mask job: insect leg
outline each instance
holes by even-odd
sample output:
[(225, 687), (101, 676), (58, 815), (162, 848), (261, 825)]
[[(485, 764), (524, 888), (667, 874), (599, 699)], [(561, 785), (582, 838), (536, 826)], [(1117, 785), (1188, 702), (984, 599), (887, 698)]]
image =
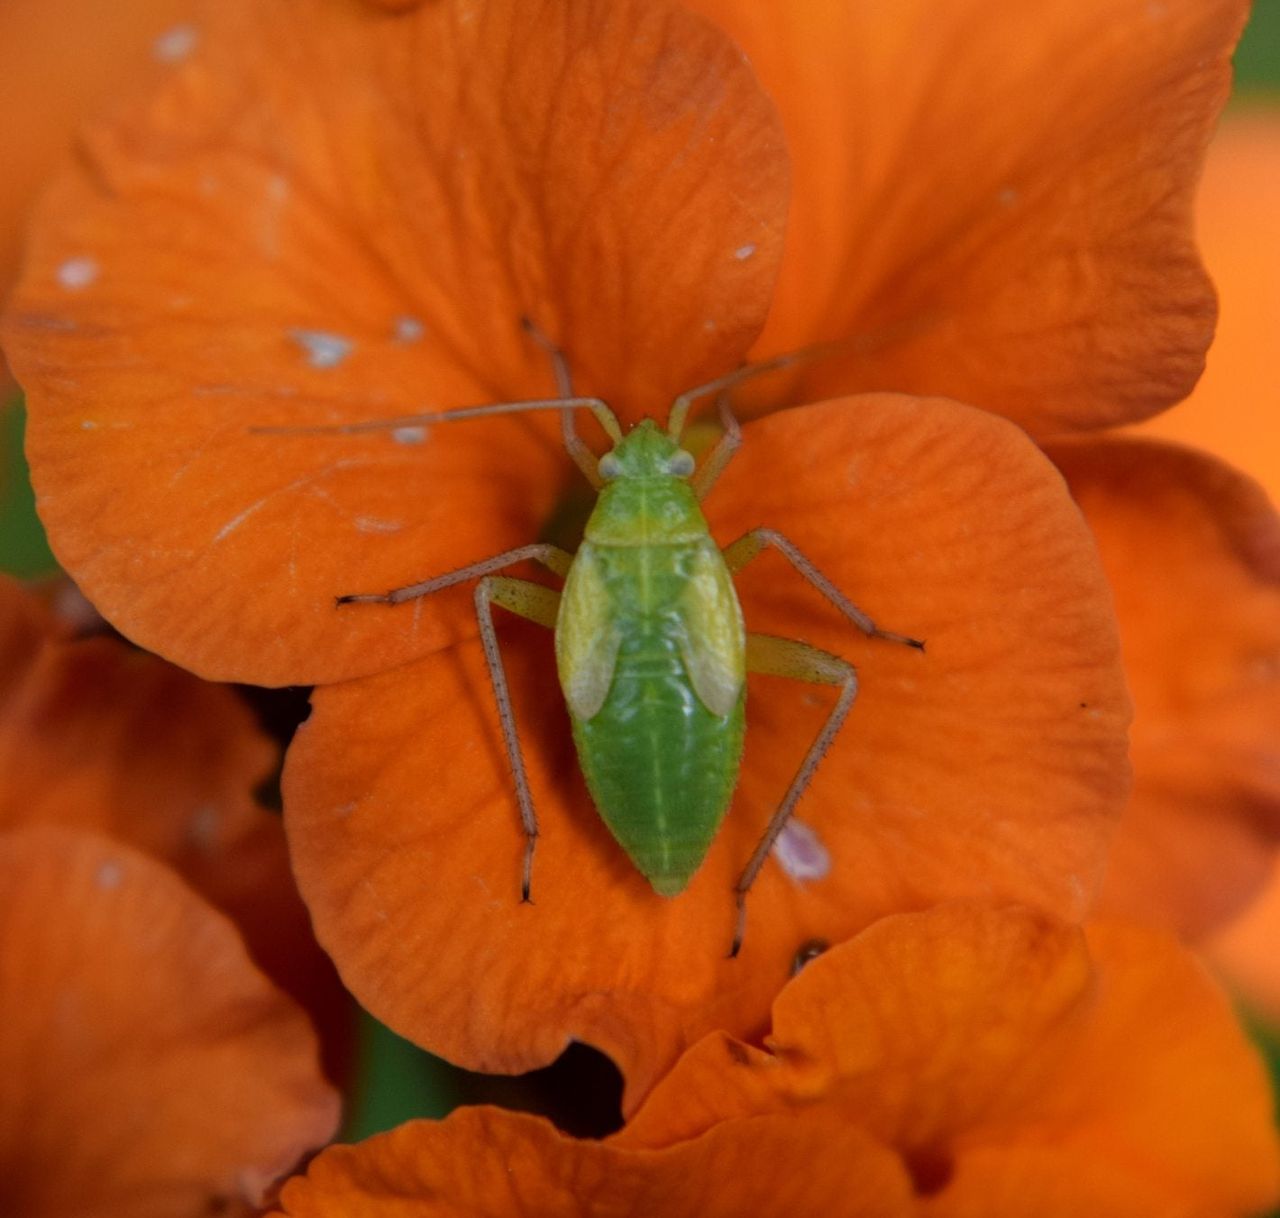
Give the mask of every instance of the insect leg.
[(559, 576), (566, 576), (573, 559), (572, 555), (556, 546), (543, 543), (534, 543), (504, 552), (482, 561), (415, 584), (399, 587), (382, 594), (350, 594), (337, 597), (337, 604), (362, 603), (379, 603), (396, 604), (426, 596), (470, 579), (484, 576), (524, 560), (538, 561)]
[[(599, 490), (604, 484), (597, 471), (598, 459), (578, 434), (575, 413), (569, 410), (561, 411), (561, 429), (562, 441), (568, 454), (582, 472), (594, 489)], [(571, 375), (565, 353), (528, 317), (521, 317), (521, 325), (525, 332), (550, 358), (557, 386), (557, 391), (563, 399), (572, 399), (574, 395)]]
[(791, 541), (773, 529), (757, 527), (722, 549), (723, 557), (731, 573), (737, 573), (769, 546), (775, 548), (790, 562), (794, 569), (825, 597), (866, 635), (910, 646), (920, 650), (924, 649), (923, 641), (877, 627), (871, 618), (841, 593)]
[(555, 590), (520, 579), (490, 575), (480, 579), (475, 591), (475, 604), (481, 639), (497, 705), (504, 743), (515, 784), (522, 825), (526, 838), (521, 887), (522, 903), (530, 900), (532, 863), (538, 832), (538, 824), (518, 736), (505, 672), (492, 615), (492, 605), (497, 604), (522, 617), (554, 629), (560, 596)]
[(550, 359), (559, 395), (564, 398), (572, 398), (574, 394), (571, 375), (565, 354), (533, 320), (527, 316), (522, 316), (520, 320), (521, 326), (528, 337), (547, 354)]
[(732, 410), (728, 391), (723, 391), (717, 400), (717, 408), (722, 427), (722, 434), (691, 480), (691, 485), (699, 501), (705, 497), (736, 453), (741, 444), (741, 428)]
[(755, 633), (747, 635), (746, 664), (748, 671), (841, 687), (841, 692), (828, 717), (810, 747), (735, 886), (736, 922), (730, 957), (736, 956), (741, 946), (745, 929), (745, 899), (764, 862), (844, 721), (856, 697), (858, 688), (855, 669), (847, 661), (800, 641)]

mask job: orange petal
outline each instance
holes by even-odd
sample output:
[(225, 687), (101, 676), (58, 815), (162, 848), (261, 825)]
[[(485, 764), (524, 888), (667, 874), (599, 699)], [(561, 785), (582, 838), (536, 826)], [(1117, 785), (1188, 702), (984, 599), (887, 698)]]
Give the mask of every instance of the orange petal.
[(226, 1212), (218, 1207), (258, 1200), (266, 1186), (335, 1132), (338, 1098), (319, 1076), (316, 1041), (305, 1016), (252, 966), (233, 927), (164, 868), (129, 848), (91, 834), (33, 827), (0, 835), (0, 1065), (6, 1085), (0, 1107), (0, 1148), (7, 1211), (27, 1218), (82, 1213), (158, 1218), (162, 1215)]
[(580, 391), (606, 393), (623, 412), (660, 410), (674, 393), (736, 364), (762, 324), (779, 255), (786, 190), (784, 152), (772, 109), (728, 39), (669, 0), (560, 4), (543, 11), (516, 0), (491, 0), (478, 10), (432, 2), (393, 22), (362, 4), (299, 0), (281, 6), (233, 0), (214, 6), (201, 44), (154, 103), (95, 136), (44, 207), (4, 340), (30, 403), (29, 452), (43, 519), (58, 557), (104, 614), (131, 637), (206, 676), (274, 684), (328, 681), (384, 669), (455, 637), (447, 596), (402, 618), (335, 612), (334, 596), (414, 582), (533, 539), (568, 468), (551, 419), (505, 418), (466, 426), (321, 436), (254, 435), (254, 427), (384, 419), (446, 406), (554, 393), (550, 360), (519, 324), (526, 315), (565, 348)]
[(1125, 1218), (1138, 1214), (1253, 1214), (1280, 1197), (1280, 1174), (1267, 1079), (1224, 1000), (1189, 955), (1166, 936), (1117, 924), (1080, 933), (1023, 910), (950, 906), (884, 920), (810, 964), (777, 1000), (765, 1051), (713, 1034), (686, 1055), (616, 1140), (627, 1146), (667, 1146), (747, 1115), (785, 1111), (799, 1124), (817, 1114), (844, 1119), (899, 1151), (936, 1218), (1095, 1214)]
[(30, 662), (56, 627), (54, 615), (41, 600), (25, 593), (18, 581), (0, 574), (0, 699), (6, 702), (15, 696)]
[(798, 811), (824, 842), (833, 867), (826, 881), (799, 884), (770, 862), (751, 896), (743, 955), (726, 960), (735, 922), (731, 889), (832, 700), (829, 691), (770, 680), (751, 684), (747, 751), (739, 795), (701, 871), (678, 899), (658, 898), (602, 827), (578, 774), (547, 632), (522, 622), (500, 621), (504, 656), (541, 826), (531, 906), (518, 903), (523, 838), (482, 652), (473, 641), (391, 673), (316, 690), (312, 715), (291, 746), (284, 779), (287, 828), (297, 876), (319, 935), (361, 1002), (404, 1035), (470, 1068), (518, 1072), (554, 1059), (572, 1036), (604, 1048), (623, 1069), (632, 1106), (686, 1045), (716, 1026), (747, 1036), (760, 1028), (804, 941), (843, 939), (880, 915), (963, 895), (996, 894), (1078, 918), (1098, 883), (1109, 830), (1127, 795), (1126, 705), (1108, 596), (1087, 532), (1055, 471), (1020, 431), (993, 416), (947, 402), (880, 396), (788, 411), (748, 427), (743, 451), (712, 498), (721, 541), (761, 522), (780, 527), (887, 626), (927, 638), (927, 652), (865, 640), (773, 556), (743, 577), (747, 626), (795, 634), (854, 659), (862, 676), (860, 700)]
[(1273, 866), (1262, 893), (1248, 907), (1243, 914), (1202, 946), (1207, 957), (1227, 985), (1253, 1010), (1275, 1027), (1280, 1026), (1280, 972), (1276, 959), (1276, 945), (1280, 940), (1280, 866)]
[(1241, 910), (1265, 880), (1280, 838), (1280, 520), (1258, 486), (1210, 456), (1151, 440), (1084, 441), (1051, 448), (1095, 534), (1115, 596), (1125, 664), (1136, 707), (1131, 749), (1135, 788), (1109, 867), (1104, 906), (1113, 912), (1199, 936)]
[(692, 0), (738, 39), (781, 111), (793, 159), (794, 187), (780, 286), (758, 352), (786, 351), (820, 339), (844, 342), (846, 353), (819, 364), (770, 401), (802, 401), (865, 389), (942, 393), (1000, 411), (1040, 435), (1144, 417), (1184, 396), (1196, 381), (1212, 331), (1213, 297), (1192, 242), (1191, 199), (1205, 144), (1229, 86), (1229, 57), (1249, 7), (1244, 0), (1046, 0), (994, 8), (984, 0), (812, 0), (772, 6), (749, 0)]
[(16, 581), (0, 577), (0, 774), (0, 830), (34, 824), (55, 824), (98, 831), (165, 861), (240, 926), (257, 964), (334, 1029), (333, 1052), (346, 1037), (346, 1001), (311, 933), (308, 917), (294, 887), (280, 820), (255, 804), (253, 789), (271, 773), (278, 755), (246, 704), (229, 688), (207, 684), (172, 666), (106, 637), (66, 641), (55, 636), (56, 626)]
[[(156, 77), (198, 32), (182, 22), (194, 8), (193, 0), (120, 0), (106, 5), (96, 0), (10, 0), (0, 7), (0, 80), (4, 81), (3, 173), (0, 177), (0, 301), (6, 297), (17, 276), (23, 230), (37, 192), (71, 148), (73, 132), (87, 118), (102, 111), (117, 94)], [(0, 355), (0, 392), (7, 384), (6, 370)]]
[(334, 1147), (320, 1154), (303, 1177), (289, 1181), (282, 1194), (283, 1209), (293, 1218), (469, 1218), (474, 1215), (536, 1214), (542, 1218), (743, 1218), (804, 1218), (809, 1215), (856, 1214), (861, 1218), (892, 1218), (914, 1214), (906, 1178), (894, 1160), (857, 1130), (832, 1123), (800, 1124), (789, 1118), (766, 1118), (726, 1123), (694, 1141), (657, 1152), (619, 1149), (607, 1143), (567, 1139), (544, 1120), (490, 1108), (460, 1108), (443, 1122), (415, 1121), (355, 1146)]
[(1280, 211), (1280, 115), (1273, 111), (1236, 112), (1225, 121), (1211, 148), (1197, 200), (1197, 232), (1206, 263), (1218, 289), (1222, 309), (1205, 373), (1187, 402), (1153, 420), (1145, 429), (1155, 435), (1207, 448), (1258, 478), (1274, 497), (1280, 498), (1280, 429), (1275, 426), (1274, 407), (1280, 400), (1280, 364), (1275, 357), (1275, 336), (1280, 330), (1280, 249), (1276, 218)]

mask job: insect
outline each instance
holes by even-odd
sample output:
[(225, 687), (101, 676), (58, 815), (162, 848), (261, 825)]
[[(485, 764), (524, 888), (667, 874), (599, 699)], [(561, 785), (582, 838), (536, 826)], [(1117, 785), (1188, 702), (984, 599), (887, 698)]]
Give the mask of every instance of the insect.
[[(442, 575), (383, 593), (340, 595), (338, 604), (400, 604), (475, 579), (475, 608), (526, 838), (521, 899), (530, 899), (533, 855), (539, 831), (493, 617), (494, 605), (553, 630), (557, 664), (582, 771), (596, 807), (612, 834), (660, 896), (681, 893), (699, 867), (732, 800), (742, 756), (747, 672), (766, 673), (839, 688), (839, 694), (734, 887), (736, 921), (730, 956), (737, 956), (745, 930), (745, 897), (854, 702), (859, 686), (850, 662), (796, 639), (747, 632), (732, 577), (767, 548), (774, 549), (865, 635), (921, 649), (918, 640), (880, 629), (812, 564), (791, 541), (770, 528), (755, 528), (721, 550), (712, 538), (700, 505), (742, 442), (727, 392), (740, 381), (799, 359), (791, 355), (743, 368), (679, 396), (671, 405), (665, 430), (647, 418), (626, 433), (603, 399), (574, 396), (564, 356), (527, 323), (526, 329), (553, 357), (561, 397), (462, 408), (380, 422), (300, 430), (353, 432), (524, 411), (559, 410), (565, 449), (598, 494), (576, 554), (543, 542), (525, 545)], [(716, 393), (723, 434), (699, 465), (680, 442), (694, 401)], [(574, 411), (590, 409), (610, 441), (610, 450), (598, 458), (575, 430)], [(500, 573), (531, 559), (564, 579), (562, 591)]]

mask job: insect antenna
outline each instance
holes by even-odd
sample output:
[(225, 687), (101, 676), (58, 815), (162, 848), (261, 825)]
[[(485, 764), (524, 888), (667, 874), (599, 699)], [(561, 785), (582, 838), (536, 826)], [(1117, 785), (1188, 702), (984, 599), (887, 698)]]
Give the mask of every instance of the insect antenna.
[[(668, 435), (678, 443), (685, 427), (690, 409), (697, 400), (715, 393), (724, 394), (741, 383), (793, 365), (814, 361), (839, 353), (868, 355), (881, 350), (894, 341), (901, 341), (926, 332), (940, 320), (936, 314), (926, 313), (902, 323), (886, 327), (878, 331), (852, 335), (842, 339), (820, 342), (777, 356), (744, 365), (720, 377), (682, 393), (672, 403), (668, 418)], [(732, 413), (722, 397), (720, 414)]]
[[(354, 423), (319, 425), (258, 426), (249, 429), (252, 434), (269, 435), (315, 435), (332, 434), (349, 435), (427, 425), (442, 422), (454, 422), (499, 415), (557, 410), (566, 418), (579, 408), (590, 410), (614, 445), (622, 440), (621, 427), (616, 416), (604, 400), (596, 397), (564, 397), (499, 402)], [(600, 485), (596, 459), (570, 426), (566, 440), (567, 451), (595, 487)]]
[[(678, 443), (686, 426), (690, 409), (696, 401), (712, 394), (724, 394), (741, 383), (793, 365), (817, 359), (843, 347), (844, 343), (829, 342), (816, 344), (761, 361), (743, 365), (729, 373), (684, 392), (674, 399), (668, 415), (668, 435)], [(722, 396), (722, 411), (727, 409)]]

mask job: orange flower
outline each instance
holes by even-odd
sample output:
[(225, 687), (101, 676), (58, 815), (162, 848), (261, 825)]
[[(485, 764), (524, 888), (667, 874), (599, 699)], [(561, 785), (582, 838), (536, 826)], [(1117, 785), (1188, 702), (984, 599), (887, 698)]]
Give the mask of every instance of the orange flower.
[[(763, 522), (784, 530), (884, 621), (928, 638), (927, 657), (859, 646), (865, 698), (800, 813), (817, 818), (832, 874), (811, 888), (774, 871), (762, 880), (744, 959), (727, 963), (728, 885), (801, 750), (800, 718), (776, 692), (752, 692), (752, 749), (735, 815), (688, 895), (669, 907), (646, 891), (605, 842), (568, 762), (568, 734), (545, 714), (551, 667), (530, 647), (509, 650), (545, 832), (532, 910), (514, 904), (520, 842), (465, 590), (387, 612), (333, 611), (334, 594), (383, 590), (532, 539), (550, 513), (567, 468), (550, 424), (525, 418), (334, 437), (255, 435), (254, 427), (353, 421), (551, 391), (547, 361), (519, 326), (528, 315), (566, 351), (581, 390), (604, 394), (629, 420), (742, 359), (758, 337), (761, 351), (838, 338), (844, 354), (789, 378), (788, 401), (880, 387), (963, 392), (1043, 433), (1142, 416), (1179, 396), (1198, 370), (1213, 308), (1189, 241), (1188, 195), (1245, 7), (1241, 0), (1032, 4), (1015, 20), (993, 21), (988, 4), (714, 5), (774, 96), (782, 127), (739, 51), (676, 3), (421, 5), (397, 19), (363, 6), (221, 4), (199, 51), (153, 102), (97, 134), (49, 200), (5, 339), (31, 397), (33, 470), (55, 551), (107, 615), (130, 635), (205, 674), (273, 682), (365, 680), (325, 689), (288, 769), (289, 818), (301, 876), (323, 936), (363, 1001), (402, 1030), (466, 1062), (513, 1069), (549, 1058), (575, 1033), (616, 1053), (636, 1100), (685, 1044), (717, 1024), (752, 1034), (805, 938), (843, 938), (883, 913), (969, 894), (1024, 900), (1071, 919), (1087, 909), (1125, 783), (1124, 718), (1110, 609), (1087, 537), (1055, 474), (1015, 428), (939, 400), (881, 396), (839, 400), (756, 424), (711, 509), (719, 537)], [(850, 640), (805, 590), (746, 580), (749, 622), (846, 651)], [(796, 168), (788, 197), (782, 130)]]
[(347, 1002), (326, 959), (318, 949), (292, 879), (280, 821), (255, 804), (251, 792), (272, 771), (277, 751), (255, 725), (251, 711), (228, 689), (203, 683), (180, 670), (108, 638), (64, 639), (51, 615), (14, 580), (0, 576), (0, 813), (0, 832), (33, 825), (57, 825), (102, 834), (136, 848), (169, 865), (239, 927), (257, 964), (315, 1014), (325, 1028), (331, 1068), (339, 1070), (346, 1056), (350, 1032)]
[(1082, 441), (1050, 448), (1094, 532), (1115, 597), (1125, 665), (1136, 707), (1130, 749), (1136, 785), (1111, 853), (1103, 909), (1200, 938), (1244, 908), (1266, 880), (1280, 842), (1280, 770), (1277, 766), (1280, 709), (1280, 520), (1259, 487), (1210, 456), (1146, 439)]
[[(475, 631), (466, 594), (422, 605), (416, 629), (388, 629), (385, 617), (334, 613), (337, 592), (403, 583), (406, 572), (439, 571), (529, 540), (552, 509), (568, 472), (552, 421), (500, 420), (426, 436), (422, 429), (338, 438), (256, 436), (253, 426), (384, 417), (445, 405), (554, 392), (547, 359), (520, 327), (523, 314), (568, 344), (580, 389), (602, 391), (631, 418), (737, 363), (761, 325), (777, 265), (786, 197), (785, 151), (768, 102), (728, 40), (669, 1), (558, 5), (550, 16), (513, 0), (491, 0), (464, 20), (451, 4), (429, 4), (395, 21), (362, 5), (290, 0), (282, 4), (225, 3), (211, 10), (201, 43), (157, 99), (86, 141), (80, 171), (65, 176), (49, 196), (5, 343), (30, 399), (29, 459), (52, 548), (89, 597), (125, 634), (208, 677), (282, 684), (336, 680), (380, 671)], [(63, 462), (76, 450), (92, 454), (74, 475)], [(46, 374), (75, 365), (77, 386)]]
[(744, 1036), (758, 1031), (800, 945), (814, 937), (837, 942), (882, 914), (964, 895), (997, 893), (1074, 919), (1082, 916), (1099, 881), (1111, 822), (1127, 794), (1126, 711), (1108, 600), (1085, 528), (1047, 461), (1008, 423), (950, 402), (883, 395), (786, 412), (751, 425), (742, 452), (708, 503), (716, 535), (729, 538), (764, 519), (795, 537), (838, 585), (875, 590), (872, 611), (927, 638), (927, 654), (849, 640), (850, 629), (810, 588), (762, 569), (743, 577), (743, 596), (750, 628), (796, 635), (857, 658), (863, 688), (846, 733), (824, 763), (799, 812), (822, 840), (831, 873), (817, 884), (769, 867), (751, 895), (751, 927), (740, 960), (724, 958), (733, 933), (732, 885), (829, 704), (777, 681), (752, 682), (747, 753), (734, 807), (690, 889), (673, 903), (657, 897), (606, 834), (577, 776), (557, 691), (549, 637), (519, 623), (501, 636), (542, 824), (532, 906), (517, 903), (522, 840), (480, 644), (474, 640), (378, 677), (321, 688), (286, 760), (286, 820), (296, 872), (319, 935), (363, 1004), (403, 1034), (475, 1069), (518, 1071), (551, 1060), (572, 1036), (604, 1048), (624, 1071), (631, 1106), (688, 1042), (718, 1026)]
[(253, 967), (234, 928), (167, 869), (139, 852), (91, 832), (42, 826), (0, 832), (0, 1071), (6, 1081), (0, 1101), (0, 1199), (6, 1213), (31, 1218), (79, 1213), (138, 1218), (178, 1214), (246, 1214), (275, 1179), (292, 1168), (304, 1152), (330, 1139), (337, 1123), (337, 1096), (320, 1077), (315, 1036), (302, 1012)]
[[(1276, 241), (1276, 217), (1280, 204), (1280, 112), (1240, 112), (1226, 121), (1213, 146), (1198, 199), (1198, 234), (1222, 297), (1222, 315), (1205, 376), (1188, 401), (1146, 428), (1156, 436), (1205, 447), (1257, 478), (1273, 500), (1280, 495), (1280, 429), (1275, 428), (1270, 409), (1280, 397), (1273, 338), (1280, 327), (1280, 248)], [(1250, 647), (1241, 651), (1236, 669), (1218, 673), (1230, 679), (1207, 685), (1196, 711), (1201, 725), (1229, 742), (1234, 780), (1228, 796), (1236, 815), (1215, 831), (1235, 836), (1235, 855), (1247, 857), (1252, 885), (1241, 885), (1221, 912), (1237, 910), (1262, 879), (1269, 883), (1266, 892), (1210, 945), (1211, 957), (1249, 1001), (1274, 1020), (1280, 1020), (1280, 972), (1275, 965), (1275, 945), (1280, 924), (1280, 885), (1273, 855), (1262, 856), (1259, 840), (1276, 832), (1274, 672), (1278, 650), (1272, 608), (1269, 619), (1255, 616)], [(1234, 622), (1241, 597), (1237, 579), (1234, 593), (1218, 587), (1204, 589), (1215, 623)], [(1257, 614), (1275, 598), (1258, 585), (1245, 601)], [(1141, 729), (1147, 682), (1134, 680)], [(1256, 532), (1247, 553), (1264, 554), (1258, 542), (1270, 534)], [(1238, 526), (1243, 532), (1251, 517), (1241, 515)], [(1236, 501), (1247, 500), (1248, 491), (1237, 491)]]
[[(0, 178), (0, 300), (6, 297), (17, 277), (23, 230), (37, 192), (70, 150), (74, 131), (89, 117), (102, 112), (123, 88), (135, 88), (155, 78), (165, 64), (180, 56), (197, 35), (184, 21), (193, 7), (193, 0), (120, 0), (106, 5), (94, 0), (10, 0), (0, 8), (0, 77), (4, 82), (5, 129), (0, 149), (5, 169)], [(0, 357), (0, 392), (9, 387), (7, 372)]]
[(995, 22), (986, 3), (802, 5), (715, 4), (715, 15), (742, 41), (781, 109), (797, 174), (779, 293), (771, 301), (788, 202), (781, 131), (753, 76), (727, 40), (672, 3), (561, 6), (547, 21), (511, 0), (491, 0), (463, 21), (451, 3), (423, 4), (394, 19), (369, 7), (291, 0), (282, 5), (218, 4), (199, 47), (159, 98), (85, 142), (80, 165), (48, 198), (4, 341), (33, 403), (29, 450), (53, 550), (107, 617), (132, 638), (207, 676), (273, 683), (332, 681), (385, 669), (470, 632), (460, 596), (420, 605), (413, 629), (388, 631), (377, 615), (334, 615), (334, 593), (398, 584), (527, 542), (549, 513), (566, 466), (546, 427), (509, 419), (439, 433), (288, 439), (250, 434), (254, 425), (346, 421), (551, 391), (546, 361), (518, 324), (529, 315), (567, 351), (579, 384), (633, 418), (743, 358), (768, 314), (767, 351), (838, 336), (851, 353), (807, 372), (793, 402), (869, 388), (942, 392), (1006, 411), (1042, 432), (1134, 417), (1175, 400), (1195, 378), (1212, 323), (1212, 297), (1189, 244), (1189, 196), (1208, 127), (1224, 94), (1245, 0), (1039, 2)]
[[(337, 1031), (344, 1011), (330, 971), (316, 948), (290, 878), (279, 822), (253, 805), (249, 792), (272, 765), (274, 751), (235, 696), (107, 638), (69, 639), (38, 600), (9, 578), (0, 580), (0, 1023), (7, 1029), (0, 1045), (0, 1209), (29, 1218), (71, 1213), (111, 1213), (126, 1218), (182, 1213), (247, 1213), (269, 1184), (335, 1131), (338, 1099), (318, 1069), (316, 1035), (300, 1008), (251, 964), (249, 954)], [(339, 1060), (346, 1045), (335, 1035), (328, 1046)]]
[(765, 1049), (714, 1033), (688, 1051), (621, 1133), (602, 1143), (573, 1142), (537, 1120), (483, 1109), (463, 1109), (442, 1123), (415, 1122), (354, 1147), (328, 1149), (282, 1191), (282, 1209), (294, 1218), (358, 1218), (534, 1212), (556, 1218), (593, 1214), (823, 1215), (828, 1214), (1075, 1218), (1082, 1213), (1128, 1218), (1136, 1214), (1249, 1215), (1277, 1200), (1280, 1176), (1266, 1080), (1223, 1000), (1188, 956), (1164, 936), (1119, 926), (1096, 927), (1085, 935), (1022, 910), (953, 906), (886, 919), (810, 964), (778, 997)]
[(818, 339), (845, 341), (844, 353), (811, 367), (764, 401), (775, 406), (870, 389), (942, 394), (1000, 411), (1040, 436), (1129, 421), (1179, 401), (1197, 380), (1213, 326), (1213, 297), (1192, 240), (1192, 195), (1204, 149), (1229, 87), (1229, 58), (1249, 8), (1239, 0), (1043, 0), (993, 9), (979, 0), (804, 0), (776, 6), (745, 0), (691, 0), (738, 40), (779, 110), (792, 157), (794, 182), (781, 275), (756, 355), (791, 350)]

